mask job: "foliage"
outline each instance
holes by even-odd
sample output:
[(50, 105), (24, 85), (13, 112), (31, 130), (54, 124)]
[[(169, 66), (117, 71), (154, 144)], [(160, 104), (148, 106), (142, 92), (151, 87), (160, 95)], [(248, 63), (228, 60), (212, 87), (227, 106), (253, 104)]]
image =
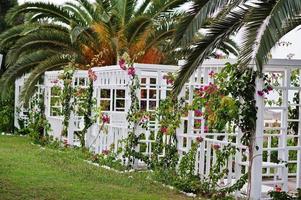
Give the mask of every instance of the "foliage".
[(14, 130), (14, 90), (13, 88), (9, 90), (9, 94), (4, 99), (0, 99), (0, 132), (12, 133)]
[[(161, 127), (157, 134), (155, 141), (153, 145), (152, 164), (155, 169), (159, 167), (164, 170), (171, 169), (175, 169), (178, 162), (177, 140), (176, 135), (176, 129), (179, 128), (181, 122), (181, 118), (185, 110), (184, 105), (184, 99), (177, 100), (170, 97), (168, 97), (164, 100), (161, 100), (160, 104), (156, 111), (156, 117)], [(166, 142), (164, 143), (162, 138), (166, 138)]]
[[(142, 3), (136, 0), (121, 1), (119, 0), (110, 0), (90, 2), (86, 0), (76, 0), (71, 2), (65, 2), (59, 5), (46, 2), (27, 2), (10, 10), (6, 18), (8, 22), (12, 25), (12, 28), (0, 35), (0, 47), (8, 49), (9, 52), (6, 57), (6, 63), (8, 70), (3, 77), (1, 87), (4, 89), (13, 82), (16, 78), (29, 71), (33, 72), (25, 84), (25, 88), (23, 93), (26, 98), (26, 92), (32, 91), (27, 87), (33, 87), (38, 79), (45, 71), (50, 70), (61, 69), (65, 67), (67, 63), (74, 61), (78, 69), (87, 69), (86, 66), (100, 53), (104, 53), (103, 60), (94, 65), (115, 65), (120, 55), (127, 51), (132, 57), (143, 51), (143, 52), (137, 59), (138, 62), (145, 63), (162, 63), (170, 51), (166, 50), (171, 47), (170, 42), (174, 32), (176, 23), (181, 15), (181, 12), (170, 12), (188, 0), (145, 1)], [(15, 23), (20, 15), (26, 16), (20, 25), (16, 25)]]
[(183, 66), (175, 83), (175, 89), (176, 93), (180, 92), (182, 87), (192, 74), (214, 50), (218, 48), (234, 34), (241, 30), (243, 34), (242, 46), (239, 55), (239, 66), (246, 69), (251, 60), (254, 60), (258, 70), (261, 74), (263, 65), (268, 61), (270, 51), (283, 36), (301, 24), (301, 20), (300, 16), (301, 10), (301, 4), (299, 0), (286, 1), (288, 0), (257, 1), (252, 3), (244, 0), (210, 0), (205, 2), (194, 2), (191, 9), (188, 13), (181, 21), (181, 26), (178, 28), (175, 43), (179, 41), (184, 42), (191, 41), (202, 28), (206, 30), (206, 35), (200, 40), (194, 43), (195, 48), (190, 53), (187, 60), (188, 62)]
[(100, 154), (93, 155), (91, 159), (92, 161), (92, 162), (100, 164), (102, 166), (107, 166), (114, 169), (121, 171), (123, 171), (127, 169), (127, 167), (126, 166), (122, 164), (122, 160), (117, 158), (118, 157), (118, 153), (114, 153), (113, 151), (107, 150), (105, 151), (104, 151)]
[(75, 89), (75, 96), (74, 105), (76, 105), (77, 110), (73, 110), (77, 116), (83, 116), (84, 120), (84, 126), (82, 130), (80, 131), (75, 132), (76, 136), (78, 137), (80, 141), (81, 147), (85, 147), (85, 136), (87, 132), (87, 131), (96, 121), (97, 116), (93, 116), (92, 113), (94, 107), (96, 103), (95, 97), (94, 99), (93, 96), (93, 92), (94, 90), (93, 83), (97, 78), (95, 72), (90, 69), (88, 72), (88, 77), (89, 75), (88, 82), (88, 87), (86, 88), (78, 87), (80, 88)]
[[(147, 123), (149, 114), (140, 110), (140, 104), (139, 99), (136, 91), (140, 89), (140, 81), (135, 69), (134, 64), (135, 61), (139, 55), (139, 54), (132, 58), (126, 53), (124, 53), (119, 61), (119, 65), (122, 70), (126, 71), (129, 77), (129, 92), (130, 100), (131, 104), (127, 114), (126, 118), (128, 122), (128, 137), (123, 141), (125, 144), (124, 154), (123, 157), (127, 159), (126, 162), (128, 167), (131, 168), (134, 166), (136, 159), (142, 160), (146, 163), (149, 163), (149, 158), (140, 152), (136, 151), (136, 148), (140, 140), (143, 135), (136, 132), (136, 131), (139, 126), (147, 128)], [(140, 123), (145, 120), (146, 122)]]
[(272, 199), (273, 200), (300, 200), (301, 198), (301, 189), (299, 189), (297, 190), (297, 194), (293, 195), (291, 195), (283, 191), (281, 191), (281, 188), (277, 187), (276, 187), (275, 191), (271, 191), (268, 193), (269, 195)]
[(72, 66), (68, 66), (70, 67), (64, 69), (63, 73), (59, 76), (59, 79), (63, 81), (63, 87), (61, 90), (60, 98), (61, 98), (62, 109), (62, 113), (64, 117), (63, 120), (63, 129), (61, 134), (62, 136), (66, 136), (68, 135), (68, 131), (70, 116), (72, 111), (73, 105), (71, 101), (73, 92), (72, 80), (74, 72), (74, 70)]
[(49, 132), (51, 128), (46, 118), (45, 113), (44, 97), (43, 92), (41, 93), (36, 93), (32, 98), (31, 102), (28, 116), (28, 120), (26, 128), (28, 130), (30, 138), (32, 139), (33, 143), (44, 145), (48, 144), (51, 140), (48, 134), (48, 130)]

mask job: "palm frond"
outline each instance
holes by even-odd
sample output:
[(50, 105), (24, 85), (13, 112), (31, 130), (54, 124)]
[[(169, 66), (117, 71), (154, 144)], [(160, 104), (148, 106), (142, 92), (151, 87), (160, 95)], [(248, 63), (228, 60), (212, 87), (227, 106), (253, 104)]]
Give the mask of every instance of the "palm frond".
[[(191, 42), (195, 36), (195, 35), (201, 28), (209, 17), (211, 17), (217, 12), (230, 2), (233, 0), (205, 0), (203, 1), (195, 1), (185, 17), (182, 19), (178, 27), (174, 40), (176, 44), (180, 44), (185, 46)], [(236, 2), (240, 2), (241, 1), (237, 0)]]
[(58, 53), (50, 50), (41, 50), (39, 51), (33, 52), (29, 54), (27, 54), (19, 58), (13, 66), (9, 66), (8, 68), (3, 74), (0, 81), (2, 83), (1, 86), (2, 91), (9, 87), (13, 82), (15, 80), (19, 77), (26, 73), (36, 66), (41, 62), (53, 55)]
[[(6, 18), (6, 20), (13, 25), (16, 19), (20, 14), (27, 13), (33, 13), (37, 14), (41, 13), (46, 14), (48, 19), (56, 19), (62, 22), (63, 23), (68, 24), (72, 21), (69, 20), (73, 18), (72, 14), (64, 9), (60, 6), (49, 3), (35, 2), (37, 3), (28, 3), (28, 2), (13, 8), (7, 13)], [(43, 18), (36, 18), (36, 20), (43, 19), (44, 17), (46, 15), (41, 15)]]
[(238, 7), (238, 8), (232, 11), (224, 18), (218, 20), (209, 26), (207, 31), (208, 31), (204, 38), (202, 40), (195, 44), (195, 48), (189, 56), (188, 61), (181, 69), (175, 82), (173, 90), (175, 94), (179, 93), (184, 85), (188, 80), (193, 73), (200, 65), (204, 60), (206, 58), (217, 48), (221, 45), (224, 40), (228, 38), (242, 26), (245, 16), (248, 12), (247, 8), (242, 7)]
[(52, 56), (42, 62), (36, 67), (34, 69), (30, 74), (30, 75), (27, 80), (24, 84), (24, 87), (21, 93), (21, 99), (27, 102), (34, 92), (35, 88), (36, 85), (40, 78), (46, 71), (60, 68), (67, 65), (68, 63), (72, 61), (73, 57), (69, 55), (56, 55)]
[(257, 47), (257, 42), (258, 36), (262, 30), (262, 28), (264, 25), (264, 21), (268, 18), (270, 14), (273, 9), (273, 4), (269, 2), (257, 2), (254, 7), (250, 9), (248, 16), (246, 17), (245, 26), (245, 31), (243, 36), (243, 40), (241, 50), (239, 57), (239, 66), (243, 68), (246, 68), (250, 62), (254, 57), (253, 53), (254, 51)]
[[(263, 64), (268, 61), (268, 54), (278, 41), (282, 37), (287, 33), (301, 24), (297, 24), (290, 20), (293, 19), (301, 14), (301, 0), (293, 0), (289, 1), (285, 0), (278, 0), (274, 6), (269, 16), (270, 17), (262, 35), (261, 36), (258, 43), (258, 47), (255, 52), (255, 58), (259, 71), (262, 71)], [(286, 28), (282, 25), (286, 24), (287, 26)]]

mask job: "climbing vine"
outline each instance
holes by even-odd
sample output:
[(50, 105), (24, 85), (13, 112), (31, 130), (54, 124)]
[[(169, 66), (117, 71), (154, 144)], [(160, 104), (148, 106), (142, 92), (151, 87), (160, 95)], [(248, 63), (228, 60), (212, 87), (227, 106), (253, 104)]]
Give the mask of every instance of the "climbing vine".
[(74, 89), (72, 85), (72, 80), (74, 72), (75, 71), (71, 63), (69, 66), (65, 68), (63, 72), (58, 78), (63, 81), (63, 86), (60, 97), (62, 106), (63, 124), (62, 136), (66, 136), (68, 135), (68, 131), (70, 116), (72, 111), (73, 105), (72, 101), (71, 103), (73, 92), (74, 94)]

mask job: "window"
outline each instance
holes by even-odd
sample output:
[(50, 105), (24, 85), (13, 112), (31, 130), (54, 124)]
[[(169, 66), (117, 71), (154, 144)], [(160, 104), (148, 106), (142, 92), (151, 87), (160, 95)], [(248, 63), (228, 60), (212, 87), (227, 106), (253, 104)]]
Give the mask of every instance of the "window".
[(140, 96), (140, 106), (141, 110), (149, 111), (153, 111), (156, 109), (157, 105), (157, 103), (160, 97), (157, 95), (159, 95), (159, 91), (157, 87), (157, 78), (143, 77), (140, 80), (141, 85)]
[[(100, 106), (102, 111), (125, 111), (125, 90), (123, 89), (100, 89)], [(111, 102), (112, 100), (112, 104), (111, 106)]]
[(100, 106), (102, 111), (110, 111), (111, 109), (110, 110), (111, 106), (110, 107), (111, 99), (111, 90), (109, 89), (101, 89), (100, 92)]

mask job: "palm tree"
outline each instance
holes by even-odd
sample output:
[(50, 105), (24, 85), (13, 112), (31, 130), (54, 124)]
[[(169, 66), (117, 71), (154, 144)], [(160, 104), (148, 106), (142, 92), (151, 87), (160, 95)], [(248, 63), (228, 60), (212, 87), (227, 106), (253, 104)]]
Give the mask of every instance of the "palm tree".
[(12, 25), (19, 15), (24, 15), (24, 23), (20, 25), (16, 25), (7, 31), (0, 35), (0, 46), (8, 51), (6, 58), (6, 65), (8, 69), (2, 77), (2, 82), (1, 86), (5, 89), (16, 78), (27, 72), (31, 72), (30, 76), (25, 84), (23, 95), (32, 93), (34, 86), (44, 72), (48, 70), (58, 69), (62, 68), (72, 61), (77, 68), (84, 69), (88, 67), (117, 64), (118, 56), (127, 51), (131, 57), (139, 55), (136, 62), (151, 63), (161, 63), (166, 55), (165, 52), (166, 45), (170, 40), (175, 31), (174, 25), (181, 13), (170, 11), (187, 1), (183, 0), (169, 0), (165, 1), (157, 0), (146, 0), (142, 2), (137, 0), (98, 0), (94, 3), (91, 3), (87, 0), (77, 0), (61, 5), (56, 5), (49, 3), (26, 3), (11, 9), (6, 18)]
[(243, 31), (243, 39), (238, 60), (240, 67), (244, 68), (254, 59), (259, 71), (261, 71), (263, 64), (268, 61), (268, 56), (270, 51), (283, 36), (301, 24), (301, 0), (260, 0), (256, 1), (242, 0), (208, 0), (204, 1), (194, 0), (191, 8), (186, 17), (182, 21), (177, 31), (175, 39), (176, 43), (185, 44), (192, 41), (196, 33), (202, 28), (206, 30), (206, 34), (202, 39), (195, 43), (195, 47), (188, 57), (187, 62), (180, 71), (178, 78), (175, 82), (174, 88), (176, 93), (180, 92), (181, 88), (193, 73), (211, 53), (214, 49), (218, 48), (232, 35), (239, 31)]

